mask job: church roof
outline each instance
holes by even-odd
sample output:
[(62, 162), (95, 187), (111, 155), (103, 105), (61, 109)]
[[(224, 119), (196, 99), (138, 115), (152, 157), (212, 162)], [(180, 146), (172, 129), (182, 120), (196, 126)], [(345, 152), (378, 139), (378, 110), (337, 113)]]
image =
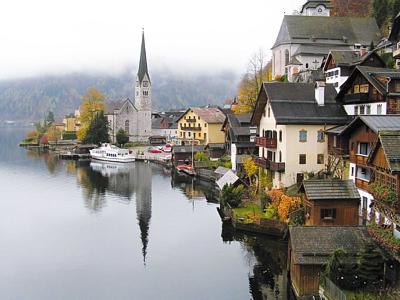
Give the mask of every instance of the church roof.
[(123, 107), (126, 102), (130, 102), (136, 111), (137, 109), (128, 97), (127, 99), (123, 100), (111, 101), (113, 100), (106, 100), (104, 103), (105, 109), (105, 113), (108, 114), (112, 114), (115, 112), (113, 111), (119, 110)]
[(350, 47), (357, 43), (368, 46), (371, 42), (378, 43), (380, 39), (380, 31), (374, 18), (362, 17), (337, 17), (307, 16), (285, 15), (277, 38), (273, 48), (283, 44), (308, 44), (314, 46), (330, 45), (331, 47), (346, 46)]
[(140, 59), (138, 73), (137, 75), (140, 83), (142, 82), (146, 74), (150, 82), (150, 77), (148, 73), (147, 61), (145, 43), (144, 33), (143, 31), (142, 36), (141, 50)]

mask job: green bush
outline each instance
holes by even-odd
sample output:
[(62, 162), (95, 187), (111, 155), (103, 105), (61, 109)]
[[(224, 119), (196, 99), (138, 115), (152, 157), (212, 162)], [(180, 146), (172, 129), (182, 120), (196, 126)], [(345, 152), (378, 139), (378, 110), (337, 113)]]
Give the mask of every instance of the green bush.
[(123, 145), (129, 142), (129, 137), (127, 133), (122, 129), (119, 129), (116, 135), (117, 144), (122, 145)]
[(66, 131), (65, 130), (62, 134), (62, 140), (73, 140), (77, 139), (76, 132)]
[(277, 220), (279, 219), (277, 207), (272, 204), (269, 204), (266, 210), (265, 217), (268, 219), (272, 219)]
[(202, 152), (197, 152), (194, 156), (194, 160), (197, 161), (209, 161), (210, 159), (209, 157), (206, 153)]
[(236, 188), (232, 185), (225, 184), (221, 192), (221, 198), (220, 198), (223, 205), (229, 204), (230, 206), (234, 208), (239, 206), (241, 199), (245, 189), (243, 185), (239, 184)]

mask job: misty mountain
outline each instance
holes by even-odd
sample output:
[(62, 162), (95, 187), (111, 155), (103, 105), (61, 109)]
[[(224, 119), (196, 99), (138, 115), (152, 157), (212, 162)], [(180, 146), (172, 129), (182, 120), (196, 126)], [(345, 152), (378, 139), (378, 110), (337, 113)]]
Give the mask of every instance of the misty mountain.
[[(103, 93), (109, 100), (118, 100), (128, 97), (133, 100), (135, 75), (131, 72), (125, 72), (119, 75), (111, 76), (112, 75), (78, 73), (55, 76), (46, 76), (24, 79), (0, 81), (0, 120), (22, 120), (33, 121), (42, 118), (47, 111), (53, 111), (56, 116), (60, 117), (73, 112), (81, 102), (81, 96), (89, 87), (95, 87)], [(218, 104), (222, 105), (224, 100), (235, 95), (238, 79), (237, 74), (230, 72), (190, 75), (179, 75), (166, 71), (151, 74), (154, 110), (163, 110), (210, 104)]]

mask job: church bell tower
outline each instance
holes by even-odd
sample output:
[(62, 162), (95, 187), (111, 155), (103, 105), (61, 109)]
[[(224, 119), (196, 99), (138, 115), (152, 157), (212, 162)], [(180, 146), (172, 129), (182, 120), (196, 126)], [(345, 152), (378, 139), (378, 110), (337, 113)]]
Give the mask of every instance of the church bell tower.
[(135, 106), (138, 111), (138, 126), (139, 140), (148, 141), (148, 139), (151, 135), (151, 109), (152, 105), (151, 88), (151, 83), (147, 65), (146, 49), (145, 45), (144, 30), (142, 33), (141, 51), (140, 56), (139, 67), (136, 79), (135, 86)]

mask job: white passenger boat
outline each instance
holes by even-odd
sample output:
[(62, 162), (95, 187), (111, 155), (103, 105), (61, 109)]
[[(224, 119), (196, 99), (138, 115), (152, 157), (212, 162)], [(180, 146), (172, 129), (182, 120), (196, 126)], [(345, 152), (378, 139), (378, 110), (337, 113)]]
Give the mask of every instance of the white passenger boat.
[(135, 157), (134, 155), (130, 153), (128, 149), (122, 149), (110, 144), (102, 144), (102, 146), (98, 148), (91, 150), (90, 151), (91, 158), (98, 160), (105, 161), (124, 163), (134, 162), (135, 161)]

